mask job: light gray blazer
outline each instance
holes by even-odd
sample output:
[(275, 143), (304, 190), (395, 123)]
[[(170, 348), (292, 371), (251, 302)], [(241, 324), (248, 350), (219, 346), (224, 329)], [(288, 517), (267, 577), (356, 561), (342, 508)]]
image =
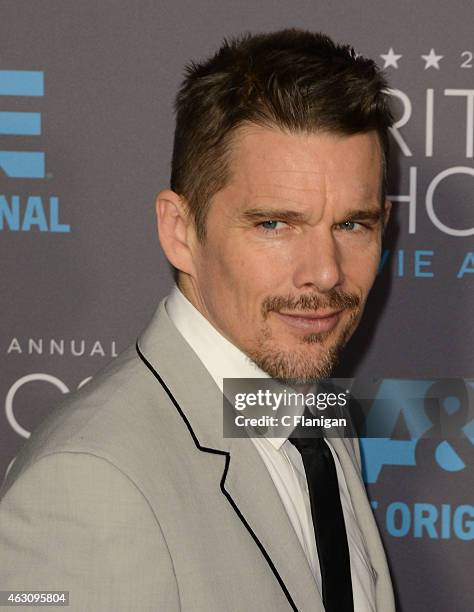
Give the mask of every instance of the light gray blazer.
[[(0, 506), (0, 589), (25, 590), (70, 590), (70, 610), (89, 612), (120, 611), (255, 612), (323, 612), (323, 605), (305, 556), (269, 474), (250, 439), (222, 439), (222, 395), (198, 358), (171, 322), (162, 303), (135, 347), (131, 347), (83, 388), (72, 396), (42, 424), (19, 454), (4, 484)], [(345, 475), (376, 581), (377, 611), (394, 612), (393, 594), (385, 555), (361, 478), (358, 446), (351, 440), (332, 439)]]

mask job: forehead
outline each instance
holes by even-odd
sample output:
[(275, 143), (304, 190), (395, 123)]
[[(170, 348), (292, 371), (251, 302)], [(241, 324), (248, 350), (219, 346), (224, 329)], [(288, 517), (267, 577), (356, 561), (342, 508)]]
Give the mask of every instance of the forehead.
[(230, 183), (235, 187), (252, 193), (256, 190), (285, 191), (324, 193), (349, 193), (365, 198), (380, 195), (382, 175), (382, 157), (378, 134), (374, 131), (349, 136), (327, 132), (311, 133), (288, 133), (275, 128), (248, 125), (237, 130), (232, 140), (230, 162), (231, 178)]

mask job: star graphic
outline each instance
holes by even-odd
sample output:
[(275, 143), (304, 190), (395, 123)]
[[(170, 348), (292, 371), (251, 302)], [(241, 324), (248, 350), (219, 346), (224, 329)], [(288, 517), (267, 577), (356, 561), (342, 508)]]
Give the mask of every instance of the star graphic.
[(393, 47), (391, 47), (388, 52), (387, 54), (381, 54), (380, 57), (384, 60), (384, 64), (383, 69), (385, 69), (388, 67), (392, 67), (398, 69), (398, 60), (402, 59), (402, 54), (396, 54), (393, 49)]
[(432, 67), (438, 70), (440, 69), (439, 62), (444, 56), (440, 55), (436, 55), (435, 51), (432, 47), (429, 54), (425, 55), (421, 55), (421, 57), (425, 62), (425, 70), (431, 67)]

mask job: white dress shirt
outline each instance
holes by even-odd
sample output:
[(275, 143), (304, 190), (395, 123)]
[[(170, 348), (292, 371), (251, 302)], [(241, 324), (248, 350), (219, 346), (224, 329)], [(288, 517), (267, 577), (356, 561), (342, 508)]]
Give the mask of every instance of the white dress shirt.
[[(321, 575), (314, 533), (307, 482), (303, 464), (299, 451), (285, 438), (251, 437), (275, 485), (313, 573), (318, 588), (321, 594)], [(189, 301), (175, 285), (165, 304), (169, 317), (202, 362), (222, 392), (224, 378), (268, 378), (267, 374), (260, 369), (239, 349), (225, 338)], [(326, 439), (334, 458), (338, 478), (339, 488), (349, 547), (354, 606), (355, 612), (375, 612), (375, 586), (372, 572), (358, 524), (356, 520), (345, 478), (337, 455)]]

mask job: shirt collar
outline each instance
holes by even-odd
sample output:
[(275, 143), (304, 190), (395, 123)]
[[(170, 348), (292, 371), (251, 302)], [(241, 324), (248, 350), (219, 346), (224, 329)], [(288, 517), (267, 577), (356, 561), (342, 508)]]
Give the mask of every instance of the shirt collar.
[[(219, 388), (223, 393), (223, 378), (269, 378), (269, 375), (262, 370), (244, 353), (221, 334), (184, 295), (175, 284), (166, 301), (165, 306), (168, 315), (178, 330), (197, 355)], [(265, 437), (278, 450), (285, 441), (286, 437), (275, 438)]]

